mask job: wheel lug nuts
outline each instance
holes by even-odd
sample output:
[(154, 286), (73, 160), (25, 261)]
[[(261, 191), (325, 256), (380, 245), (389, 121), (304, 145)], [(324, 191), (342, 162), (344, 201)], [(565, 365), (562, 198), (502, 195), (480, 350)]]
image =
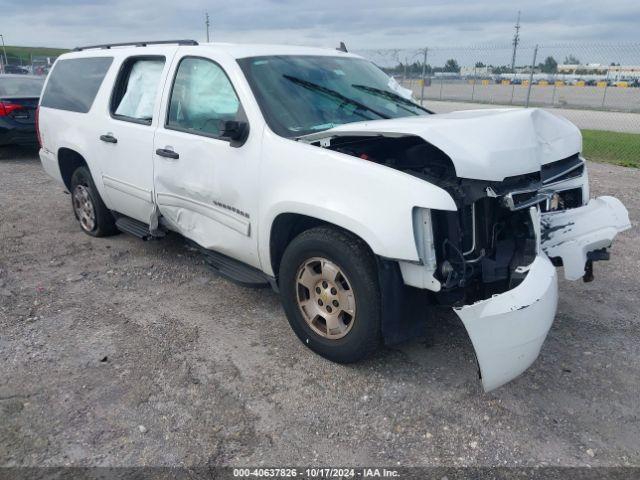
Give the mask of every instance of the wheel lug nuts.
[(326, 309), (328, 313), (331, 313), (332, 312), (332, 308), (329, 306), (327, 306)]
[(327, 288), (328, 287), (328, 283), (325, 281), (323, 281), (322, 284), (323, 288)]
[(332, 302), (334, 307), (339, 307), (339, 302), (337, 300), (333, 300), (333, 302)]
[(323, 306), (323, 302), (322, 300), (318, 300), (318, 304), (319, 306)]
[(331, 288), (331, 293), (332, 295), (336, 295), (337, 293), (337, 292), (336, 288)]
[(318, 295), (319, 293), (320, 295), (321, 291), (320, 287), (316, 287), (316, 288), (315, 290)]

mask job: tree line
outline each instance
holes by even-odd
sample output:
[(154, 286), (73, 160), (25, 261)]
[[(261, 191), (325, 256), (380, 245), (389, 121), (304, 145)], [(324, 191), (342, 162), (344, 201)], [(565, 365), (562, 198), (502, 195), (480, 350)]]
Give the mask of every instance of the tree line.
[[(396, 75), (405, 75), (408, 77), (418, 77), (422, 75), (423, 69), (423, 63), (416, 61), (412, 63), (407, 63), (399, 62), (395, 67), (384, 67), (383, 69), (387, 74)], [(424, 67), (425, 74), (430, 75), (437, 73), (460, 73), (461, 67), (456, 59), (452, 58), (446, 61), (443, 67), (435, 67), (429, 64)], [(536, 69), (542, 73), (553, 74), (557, 73), (558, 69), (558, 61), (552, 56), (547, 56), (545, 60), (537, 64)], [(514, 73), (510, 66), (504, 65), (487, 65), (482, 62), (476, 62), (475, 67), (479, 69), (488, 67), (493, 74), (501, 74)], [(563, 63), (567, 65), (581, 65), (580, 60), (573, 55), (566, 56)], [(577, 67), (575, 74), (585, 74), (591, 71)], [(616, 65), (615, 62), (610, 65)]]

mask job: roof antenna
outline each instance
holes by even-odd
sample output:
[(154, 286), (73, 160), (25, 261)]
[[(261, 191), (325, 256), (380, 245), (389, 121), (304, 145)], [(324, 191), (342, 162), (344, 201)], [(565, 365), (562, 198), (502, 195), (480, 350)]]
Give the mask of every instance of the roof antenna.
[(339, 46), (336, 50), (347, 53), (347, 49), (345, 43), (341, 41)]

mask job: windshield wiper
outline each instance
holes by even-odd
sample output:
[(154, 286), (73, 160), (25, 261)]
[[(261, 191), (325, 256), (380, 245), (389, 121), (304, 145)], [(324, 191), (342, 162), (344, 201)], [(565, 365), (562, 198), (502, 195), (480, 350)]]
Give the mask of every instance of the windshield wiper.
[[(353, 84), (352, 87), (375, 95), (390, 99), (398, 103), (408, 105), (414, 108), (419, 109), (428, 113), (433, 114), (433, 112), (396, 93), (368, 86), (356, 84)], [(404, 107), (400, 107), (407, 111), (412, 111)]]
[(391, 117), (367, 106), (354, 99), (347, 97), (336, 91), (309, 81), (285, 74), (283, 77), (292, 82), (310, 90), (317, 91), (329, 96), (340, 100), (345, 103), (353, 105), (359, 108), (370, 112), (384, 119), (389, 119)]

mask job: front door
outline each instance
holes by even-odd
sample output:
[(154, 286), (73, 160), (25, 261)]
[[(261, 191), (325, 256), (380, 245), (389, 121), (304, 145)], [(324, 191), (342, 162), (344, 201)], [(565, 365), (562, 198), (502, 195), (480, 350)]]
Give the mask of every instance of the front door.
[(207, 58), (185, 55), (175, 62), (163, 102), (164, 117), (156, 132), (154, 146), (154, 180), (157, 204), (164, 221), (172, 228), (204, 247), (230, 256), (253, 266), (259, 266), (255, 222), (257, 215), (257, 185), (260, 139), (256, 132), (250, 132), (242, 146), (234, 145), (222, 135), (221, 121), (247, 121), (240, 101), (229, 78), (219, 63)]

